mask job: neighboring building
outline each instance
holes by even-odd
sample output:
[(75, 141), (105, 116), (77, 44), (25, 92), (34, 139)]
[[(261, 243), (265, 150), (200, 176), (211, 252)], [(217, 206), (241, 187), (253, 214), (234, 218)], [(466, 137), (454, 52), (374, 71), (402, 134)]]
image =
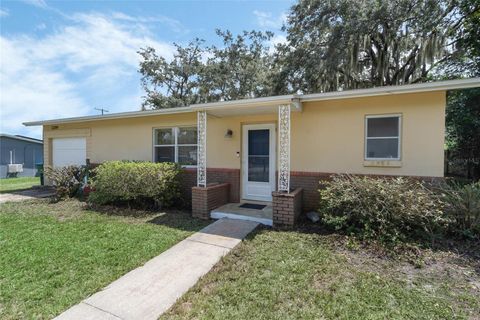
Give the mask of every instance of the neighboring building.
[(26, 176), (34, 176), (37, 174), (36, 165), (38, 163), (43, 163), (43, 141), (38, 139), (18, 135), (0, 134), (0, 178), (6, 178), (8, 174), (8, 165), (13, 164), (20, 164), (22, 168), (22, 172), (15, 174), (19, 177)]
[[(208, 218), (211, 210), (225, 202), (258, 201), (273, 202), (273, 224), (293, 224), (300, 209), (309, 210), (318, 208), (318, 181), (334, 173), (347, 173), (368, 175), (413, 176), (428, 179), (443, 177), (446, 94), (447, 90), (480, 87), (480, 78), (470, 79), (302, 95), (290, 95), (192, 105), (187, 107), (31, 122), (24, 125), (42, 125), (45, 144), (44, 153), (46, 165), (61, 166), (71, 164), (85, 164), (87, 158), (93, 164), (111, 160), (173, 161), (184, 166), (183, 190), (187, 199), (193, 194), (193, 214)], [(216, 188), (209, 184), (218, 181)]]

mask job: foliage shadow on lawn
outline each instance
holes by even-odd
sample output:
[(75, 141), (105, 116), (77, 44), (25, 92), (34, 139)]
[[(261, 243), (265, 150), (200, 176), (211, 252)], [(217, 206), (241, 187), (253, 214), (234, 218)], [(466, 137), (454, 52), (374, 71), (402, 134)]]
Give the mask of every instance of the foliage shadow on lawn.
[(430, 256), (441, 254), (452, 254), (458, 257), (465, 263), (473, 266), (477, 274), (480, 275), (480, 239), (438, 238), (433, 244), (429, 241), (418, 239), (411, 239), (394, 247), (387, 247), (378, 242), (372, 241), (363, 241), (352, 235), (348, 235), (347, 232), (336, 231), (326, 228), (321, 222), (313, 223), (302, 216), (297, 225), (289, 230), (295, 232), (309, 234), (317, 234), (333, 239), (329, 243), (334, 245), (337, 248), (349, 248), (350, 250), (357, 251), (363, 250), (369, 254), (377, 256), (380, 258), (406, 260), (415, 265), (419, 260), (429, 260)]
[(198, 231), (198, 225), (208, 226), (212, 221), (207, 220), (203, 220), (192, 217), (190, 212), (177, 210), (169, 210), (147, 222), (158, 225), (164, 225), (173, 228), (181, 229), (185, 231)]
[(88, 205), (85, 209), (90, 211), (94, 211), (98, 213), (114, 216), (119, 216), (137, 218), (143, 218), (147, 219), (146, 222), (157, 225), (162, 225), (171, 228), (178, 229), (183, 231), (194, 232), (199, 230), (199, 226), (206, 226), (212, 222), (191, 217), (191, 212), (184, 210), (172, 209), (174, 208), (160, 210), (146, 209), (142, 210), (134, 208), (129, 208), (126, 206), (118, 206), (108, 205), (98, 206)]

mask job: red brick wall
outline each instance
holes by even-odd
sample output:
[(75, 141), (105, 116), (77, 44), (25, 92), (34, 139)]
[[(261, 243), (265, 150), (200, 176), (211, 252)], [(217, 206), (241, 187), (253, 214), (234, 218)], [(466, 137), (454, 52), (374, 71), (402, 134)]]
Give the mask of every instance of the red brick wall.
[[(311, 172), (291, 171), (290, 185), (292, 189), (303, 188), (302, 197), (302, 207), (304, 211), (318, 210), (319, 196), (318, 190), (320, 186), (318, 181), (328, 179), (335, 173)], [(240, 202), (240, 181), (241, 173), (240, 169), (212, 168), (207, 168), (207, 183), (230, 183), (228, 198), (228, 202)], [(197, 183), (197, 168), (185, 168), (181, 174), (181, 191), (183, 204), (186, 208), (190, 208), (192, 203), (192, 187), (195, 187)], [(413, 177), (429, 182), (437, 182), (443, 178), (421, 177)], [(92, 163), (91, 166), (94, 167), (98, 165)]]
[(211, 168), (207, 168), (207, 183), (229, 183), (230, 185), (229, 198), (229, 202), (240, 202), (240, 169)]
[[(320, 199), (318, 190), (323, 186), (319, 185), (321, 180), (329, 180), (331, 176), (336, 173), (308, 172), (292, 171), (290, 179), (290, 185), (292, 189), (299, 188), (303, 188), (303, 211), (307, 211), (318, 210), (319, 202)], [(437, 183), (444, 178), (432, 177), (424, 177), (410, 176), (410, 178), (414, 178), (430, 183)], [(381, 175), (366, 175), (373, 177), (383, 177), (381, 178), (389, 177), (394, 178), (399, 176)]]
[(229, 192), (230, 186), (227, 182), (222, 184), (218, 184), (210, 185), (206, 187), (192, 187), (192, 216), (197, 218), (206, 219), (210, 219), (210, 211), (223, 205), (229, 202)]
[[(229, 202), (240, 202), (240, 169), (209, 168), (207, 169), (207, 183), (230, 183), (229, 196)], [(197, 184), (197, 168), (187, 168), (183, 170), (181, 177), (181, 192), (184, 203), (186, 207), (190, 207), (192, 203), (191, 201), (192, 197), (192, 187), (195, 187)]]
[(292, 171), (290, 178), (290, 185), (292, 189), (299, 188), (303, 188), (302, 202), (303, 200), (303, 210), (308, 211), (317, 210), (319, 202), (319, 194), (318, 190), (321, 186), (319, 184), (320, 180), (328, 179), (333, 174), (314, 172), (304, 172)]
[(272, 192), (272, 200), (273, 222), (274, 227), (293, 226), (296, 222), (302, 211), (302, 195), (303, 191), (302, 188), (298, 188), (293, 191), (289, 193), (277, 192)]

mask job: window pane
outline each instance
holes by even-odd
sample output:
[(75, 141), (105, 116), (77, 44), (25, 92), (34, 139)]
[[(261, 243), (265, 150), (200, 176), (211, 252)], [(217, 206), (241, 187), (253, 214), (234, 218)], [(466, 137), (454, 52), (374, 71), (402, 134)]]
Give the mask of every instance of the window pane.
[(197, 144), (197, 128), (195, 127), (190, 127), (188, 128), (179, 128), (178, 139), (178, 144)]
[(197, 163), (197, 147), (195, 146), (179, 146), (178, 149), (178, 163), (182, 165), (196, 165)]
[(367, 140), (367, 158), (399, 158), (398, 153), (398, 148), (399, 138), (378, 139), (372, 138)]
[(270, 131), (267, 129), (260, 130), (248, 130), (248, 152), (249, 156), (256, 155), (264, 155), (269, 156), (269, 137)]
[(158, 162), (175, 162), (174, 149), (173, 145), (170, 147), (155, 147), (155, 161)]
[(172, 128), (167, 128), (165, 129), (156, 129), (155, 140), (155, 144), (160, 145), (165, 145), (174, 144), (175, 142)]
[(248, 156), (248, 181), (263, 182), (269, 182), (269, 155), (265, 156)]
[(368, 128), (367, 132), (369, 137), (393, 137), (399, 136), (399, 117), (389, 117), (387, 118), (368, 118), (367, 120)]

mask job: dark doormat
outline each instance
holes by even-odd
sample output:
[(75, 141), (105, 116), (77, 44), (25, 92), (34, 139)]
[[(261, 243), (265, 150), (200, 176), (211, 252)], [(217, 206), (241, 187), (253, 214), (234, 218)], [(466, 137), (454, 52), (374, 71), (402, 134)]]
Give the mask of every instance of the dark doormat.
[(238, 207), (244, 208), (251, 209), (261, 210), (267, 206), (265, 205), (256, 204), (250, 203), (244, 203)]

